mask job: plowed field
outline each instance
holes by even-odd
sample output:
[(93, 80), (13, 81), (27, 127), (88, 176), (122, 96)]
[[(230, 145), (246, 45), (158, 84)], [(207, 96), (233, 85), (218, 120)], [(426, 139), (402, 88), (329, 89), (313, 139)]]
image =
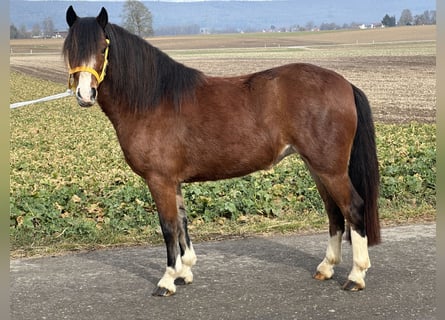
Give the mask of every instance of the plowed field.
[[(223, 35), (215, 35), (180, 37), (168, 37), (147, 39), (154, 45), (170, 54), (174, 59), (192, 67), (199, 69), (210, 75), (227, 76), (253, 72), (288, 63), (299, 62), (311, 63), (335, 70), (365, 91), (372, 105), (375, 119), (381, 122), (401, 123), (414, 121), (421, 122), (434, 122), (436, 110), (436, 47), (434, 26), (398, 28), (311, 33)], [(65, 83), (67, 79), (67, 72), (60, 53), (63, 40), (49, 39), (11, 40), (10, 69), (57, 82)]]

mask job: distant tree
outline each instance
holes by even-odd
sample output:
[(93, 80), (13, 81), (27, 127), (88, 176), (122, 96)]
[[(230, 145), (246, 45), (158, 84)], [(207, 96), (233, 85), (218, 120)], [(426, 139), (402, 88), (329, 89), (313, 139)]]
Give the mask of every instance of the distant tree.
[(10, 27), (10, 39), (16, 39), (20, 37), (19, 31), (15, 25), (11, 24)]
[(320, 30), (336, 30), (341, 28), (336, 24), (334, 23), (322, 23), (320, 26)]
[(42, 25), (43, 31), (43, 35), (46, 37), (51, 37), (54, 33), (54, 24), (52, 18), (48, 17), (43, 20)]
[(41, 36), (41, 29), (40, 24), (37, 23), (33, 25), (32, 29), (31, 36)]
[(154, 34), (152, 24), (152, 15), (148, 8), (139, 0), (126, 0), (123, 7), (123, 12), (122, 16), (123, 20), (123, 27), (129, 31), (142, 37), (152, 36)]
[(294, 24), (290, 26), (289, 29), (291, 32), (304, 31), (304, 27), (301, 26), (297, 24)]
[(420, 15), (415, 15), (413, 18), (413, 23), (416, 25), (423, 25), (428, 24), (427, 21), (430, 18), (424, 15), (426, 14), (422, 14)]
[(427, 10), (422, 14), (414, 16), (413, 21), (414, 24), (417, 25), (425, 25), (436, 24), (436, 13), (435, 9), (430, 11)]
[(313, 21), (310, 21), (306, 23), (305, 28), (305, 29), (310, 31), (315, 28), (313, 27), (315, 26)]
[(20, 34), (25, 38), (29, 38), (30, 37), (30, 33), (28, 32), (25, 24), (22, 24), (19, 29)]
[(384, 25), (386, 27), (394, 27), (396, 24), (396, 20), (395, 16), (389, 16), (387, 13), (382, 20), (382, 25)]
[(430, 17), (430, 24), (436, 24), (436, 10), (431, 10), (429, 11)]
[(399, 20), (398, 23), (399, 26), (410, 25), (414, 24), (413, 23), (413, 17), (411, 11), (408, 9), (404, 9), (402, 12)]

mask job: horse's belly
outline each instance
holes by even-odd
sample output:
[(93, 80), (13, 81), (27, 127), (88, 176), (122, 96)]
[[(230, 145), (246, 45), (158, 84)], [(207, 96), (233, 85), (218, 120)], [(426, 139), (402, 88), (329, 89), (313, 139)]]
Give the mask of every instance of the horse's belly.
[(237, 148), (232, 150), (219, 153), (207, 154), (201, 154), (200, 158), (189, 164), (188, 172), (191, 172), (184, 180), (187, 182), (217, 180), (244, 176), (256, 171), (269, 169), (288, 155), (296, 151), (290, 144), (283, 147), (273, 148), (267, 147), (252, 149), (245, 149), (241, 150)]

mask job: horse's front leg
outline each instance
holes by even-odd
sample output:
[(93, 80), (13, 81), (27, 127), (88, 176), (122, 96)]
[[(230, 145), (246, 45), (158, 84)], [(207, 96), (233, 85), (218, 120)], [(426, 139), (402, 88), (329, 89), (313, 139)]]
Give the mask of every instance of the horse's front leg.
[(193, 279), (193, 275), (191, 271), (192, 266), (196, 264), (197, 257), (194, 251), (193, 246), (188, 233), (188, 222), (184, 203), (180, 185), (178, 185), (176, 193), (176, 201), (178, 213), (179, 235), (179, 245), (181, 253), (182, 268), (181, 273), (177, 279), (176, 277), (175, 283), (180, 285), (192, 283)]
[(162, 231), (167, 251), (167, 265), (165, 273), (158, 283), (156, 289), (151, 293), (155, 296), (168, 296), (173, 295), (176, 291), (175, 281), (182, 283), (190, 283), (193, 278), (190, 268), (195, 263), (196, 259), (190, 240), (187, 241), (188, 236), (186, 231), (184, 231), (184, 225), (180, 208), (177, 195), (178, 186), (164, 179), (149, 179), (148, 184), (152, 195), (157, 207)]

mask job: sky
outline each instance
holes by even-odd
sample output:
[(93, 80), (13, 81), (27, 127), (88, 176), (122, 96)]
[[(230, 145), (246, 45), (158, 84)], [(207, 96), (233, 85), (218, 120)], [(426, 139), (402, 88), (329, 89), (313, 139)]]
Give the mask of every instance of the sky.
[[(369, 24), (379, 22), (385, 14), (394, 15), (398, 19), (403, 9), (410, 9), (414, 15), (422, 13), (426, 10), (436, 9), (436, 0), (313, 0), (310, 7), (307, 0), (289, 0), (285, 1), (277, 0), (241, 0), (250, 3), (254, 1), (263, 1), (263, 4), (259, 3), (252, 8), (246, 5), (240, 4), (240, 0), (232, 1), (228, 0), (144, 0), (154, 16), (154, 28), (197, 25), (217, 29), (227, 28), (248, 29), (266, 28), (272, 25), (287, 27), (294, 24), (304, 25), (310, 21), (317, 25), (321, 23), (335, 23), (339, 25), (352, 22)], [(42, 22), (46, 17), (51, 17), (57, 30), (62, 30), (67, 26), (63, 14), (69, 4), (74, 4), (80, 16), (96, 15), (101, 6), (106, 6), (109, 13), (110, 20), (118, 24), (122, 20), (121, 11), (124, 0), (65, 0), (49, 1), (43, 4), (31, 0), (27, 2), (20, 0), (10, 0), (10, 21), (17, 26), (25, 25), (29, 30), (34, 25)], [(275, 6), (274, 2), (281, 2), (280, 6)], [(187, 6), (179, 5), (187, 2), (191, 4)], [(175, 2), (179, 7), (171, 8)], [(216, 1), (225, 1), (217, 4)]]

